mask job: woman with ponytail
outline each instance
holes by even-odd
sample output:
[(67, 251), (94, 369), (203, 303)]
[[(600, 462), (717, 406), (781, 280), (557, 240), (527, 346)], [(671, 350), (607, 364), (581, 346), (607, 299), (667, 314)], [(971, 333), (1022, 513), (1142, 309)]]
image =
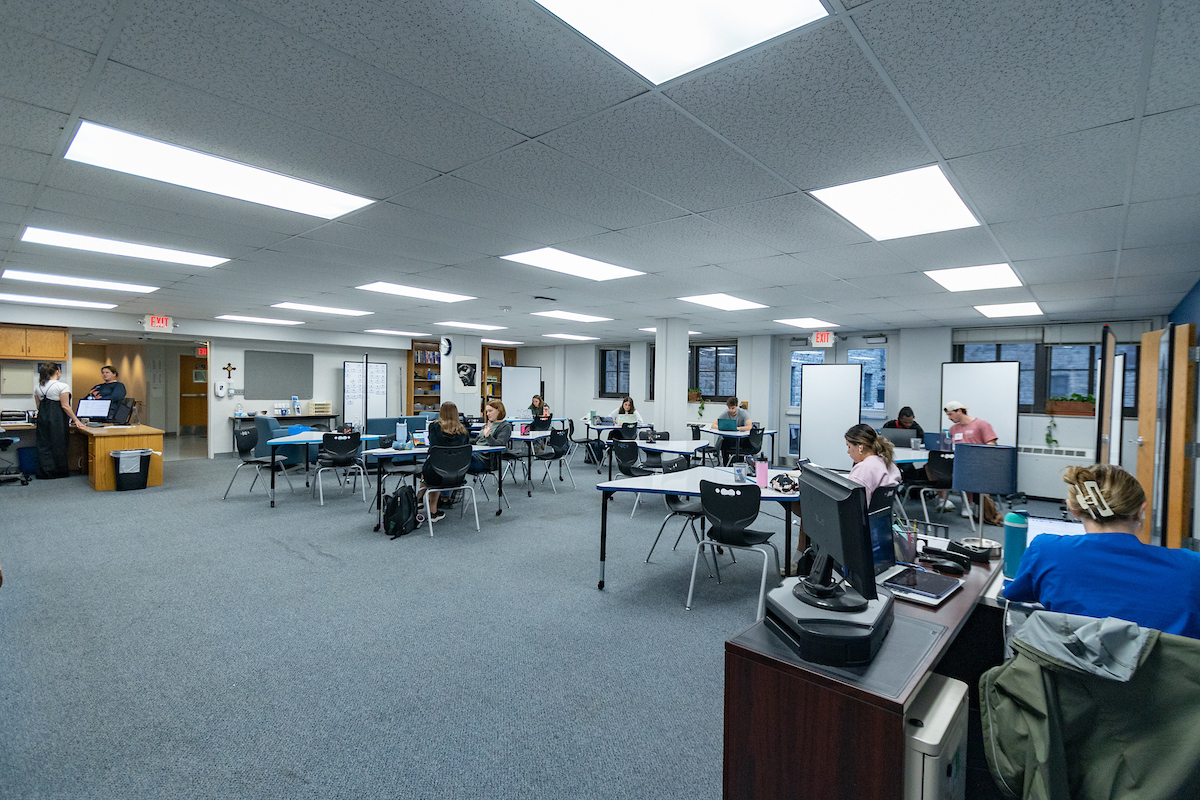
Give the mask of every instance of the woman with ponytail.
[(1069, 511), (1081, 521), (1086, 532), (1080, 536), (1040, 534), (1029, 545), (1021, 559), (1017, 575), (1002, 594), (1006, 599), (1040, 603), (1051, 611), (1101, 618), (1114, 617), (1164, 632), (1200, 638), (1200, 553), (1145, 544), (1137, 537), (1144, 524), (1147, 497), (1135, 478), (1117, 465), (1068, 466), (1063, 477), (1068, 486), (1066, 501)]
[(35, 389), (33, 396), (38, 408), (36, 431), (37, 465), (37, 478), (49, 479), (69, 476), (68, 456), (69, 420), (79, 426), (83, 425), (71, 409), (70, 387), (61, 379), (61, 371), (57, 363), (45, 363), (39, 366), (39, 384)]

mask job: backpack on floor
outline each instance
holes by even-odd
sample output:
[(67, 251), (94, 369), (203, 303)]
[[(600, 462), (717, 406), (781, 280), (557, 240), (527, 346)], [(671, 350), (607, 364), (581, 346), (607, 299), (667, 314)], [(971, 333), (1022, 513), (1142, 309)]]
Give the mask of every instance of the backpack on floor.
[(409, 484), (402, 484), (391, 494), (385, 497), (382, 514), (383, 522), (383, 531), (393, 539), (412, 532), (417, 529), (417, 505), (415, 492)]
[(589, 440), (587, 443), (587, 449), (585, 455), (585, 463), (600, 465), (603, 459), (604, 447), (603, 442), (596, 440)]

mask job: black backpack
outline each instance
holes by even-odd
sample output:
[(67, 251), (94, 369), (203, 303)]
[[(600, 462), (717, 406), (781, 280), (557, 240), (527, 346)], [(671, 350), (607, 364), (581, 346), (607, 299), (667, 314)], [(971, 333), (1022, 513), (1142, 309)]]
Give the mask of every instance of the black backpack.
[(383, 520), (383, 531), (393, 539), (412, 532), (418, 527), (417, 518), (417, 505), (416, 496), (412, 486), (403, 483), (391, 494), (385, 497), (382, 514)]

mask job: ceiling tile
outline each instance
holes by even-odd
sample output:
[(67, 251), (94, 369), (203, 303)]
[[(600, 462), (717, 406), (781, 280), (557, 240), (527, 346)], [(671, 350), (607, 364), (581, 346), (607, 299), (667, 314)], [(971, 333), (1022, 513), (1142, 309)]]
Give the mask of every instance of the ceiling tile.
[(344, 246), (382, 255), (391, 255), (413, 260), (444, 264), (458, 264), (474, 261), (484, 256), (483, 254), (438, 243), (434, 243), (407, 237), (395, 236), (341, 222), (331, 222), (305, 234), (305, 238)]
[(389, 202), (381, 202), (365, 208), (347, 218), (354, 226), (399, 236), (463, 248), (467, 250), (494, 256), (522, 252), (541, 247), (541, 242), (520, 238), (510, 234), (464, 223), (452, 218), (433, 215), (420, 210)]
[(40, 181), (50, 160), (49, 156), (38, 152), (4, 146), (0, 146), (0, 176), (13, 180), (36, 184)]
[(1013, 261), (1047, 258), (1115, 250), (1118, 245), (1124, 213), (1121, 207), (1106, 208), (1034, 219), (1002, 223), (990, 227)]
[(622, 232), (633, 239), (641, 239), (708, 263), (743, 260), (774, 255), (772, 249), (730, 230), (717, 225), (700, 216), (693, 215), (640, 227), (627, 229)]
[(621, 232), (612, 232), (574, 240), (557, 245), (559, 249), (579, 255), (632, 269), (647, 272), (665, 272), (693, 267), (705, 263), (704, 259), (685, 255), (668, 249), (649, 241), (645, 241)]
[(542, 142), (666, 201), (696, 212), (749, 202), (787, 193), (792, 189), (657, 96), (650, 96), (630, 101), (589, 118), (584, 123), (550, 133), (541, 138)]
[(945, 291), (940, 285), (921, 272), (911, 272), (902, 274), (878, 276), (864, 279), (857, 279), (850, 281), (869, 296), (898, 297), (913, 295), (918, 295)]
[(1068, 283), (1061, 283), (1032, 285), (1028, 287), (1037, 301), (1065, 300), (1077, 298), (1112, 297), (1117, 288), (1117, 284), (1112, 278), (1092, 280), (1079, 280)]
[(776, 250), (787, 253), (797, 253), (871, 241), (868, 236), (806, 194), (793, 193), (783, 196), (707, 212), (702, 215), (713, 222), (738, 232)]
[(1136, 202), (1195, 194), (1200, 185), (1200, 164), (1194, 156), (1200, 149), (1200, 106), (1147, 117), (1142, 121), (1132, 199)]
[(800, 260), (839, 278), (848, 279), (911, 272), (912, 268), (909, 264), (891, 253), (878, 243), (870, 242), (843, 247), (803, 253), (795, 256)]
[(802, 285), (806, 282), (826, 282), (834, 278), (830, 274), (802, 262), (790, 255), (775, 255), (762, 258), (721, 262), (721, 266), (739, 275), (743, 275), (763, 281), (768, 285), (787, 286)]
[(1200, 243), (1193, 243), (1133, 249), (1126, 249), (1121, 253), (1120, 272), (1119, 278), (1173, 272), (1186, 272), (1200, 269)]
[(1134, 204), (1130, 206), (1124, 245), (1129, 248), (1137, 248), (1200, 242), (1200, 194), (1191, 196)]
[(1200, 278), (1200, 269), (1187, 272), (1167, 273), (1120, 278), (1116, 282), (1118, 295), (1137, 295), (1167, 293), (1186, 293), (1192, 289)]
[(974, 266), (1005, 261), (1004, 254), (996, 244), (988, 230), (982, 227), (969, 228), (894, 239), (880, 244), (885, 250), (903, 259), (910, 265), (921, 270), (951, 268), (963, 266)]
[(62, 134), (62, 129), (68, 119), (67, 114), (0, 97), (0, 144), (41, 153), (49, 154), (53, 152)]
[(0, 92), (9, 99), (65, 113), (72, 112), (94, 59), (86, 53), (36, 36), (16, 28), (0, 25)]
[(1042, 259), (1036, 259), (1014, 262), (1012, 266), (1024, 283), (1033, 284), (1069, 283), (1073, 281), (1113, 278), (1117, 255), (1116, 251), (1109, 251)]
[(1196, 31), (1200, 29), (1200, 6), (1192, 0), (1161, 0), (1154, 49), (1154, 53), (1146, 101), (1146, 112), (1150, 114), (1200, 103), (1200, 71), (1196, 67)]
[(98, 52), (115, 14), (117, 0), (6, 0), (4, 6), (5, 22), (30, 33), (67, 46), (94, 54)]

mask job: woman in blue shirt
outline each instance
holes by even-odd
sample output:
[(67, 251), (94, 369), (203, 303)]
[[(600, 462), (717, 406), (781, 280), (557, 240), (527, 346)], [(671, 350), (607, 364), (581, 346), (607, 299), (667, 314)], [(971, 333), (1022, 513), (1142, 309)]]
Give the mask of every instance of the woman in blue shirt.
[(1078, 536), (1041, 534), (1030, 543), (1021, 560), (1017, 575), (1002, 594), (1007, 599), (1038, 602), (1051, 611), (1095, 617), (1114, 617), (1168, 633), (1200, 638), (1200, 553), (1143, 544), (1136, 535), (1144, 520), (1147, 499), (1138, 481), (1121, 467), (1100, 464), (1089, 467), (1068, 467), (1063, 478), (1069, 487), (1066, 500), (1069, 511), (1082, 521), (1086, 533)]

